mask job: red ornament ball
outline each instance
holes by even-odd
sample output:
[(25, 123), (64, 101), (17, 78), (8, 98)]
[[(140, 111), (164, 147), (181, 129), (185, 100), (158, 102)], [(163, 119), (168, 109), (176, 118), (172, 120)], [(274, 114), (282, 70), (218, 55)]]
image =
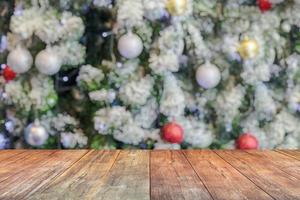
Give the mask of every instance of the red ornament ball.
[(3, 69), (2, 74), (3, 76), (6, 81), (10, 81), (14, 79), (16, 77), (16, 73), (8, 66), (6, 65)]
[(162, 136), (165, 141), (172, 143), (182, 143), (183, 139), (183, 134), (184, 132), (182, 127), (178, 124), (174, 122), (172, 122), (165, 124), (162, 128)]
[(259, 143), (256, 137), (249, 133), (245, 133), (241, 135), (240, 135), (238, 139), (236, 141), (236, 148), (239, 149), (245, 150), (250, 149), (258, 149), (259, 145)]
[(261, 11), (264, 12), (270, 10), (272, 7), (272, 3), (268, 0), (257, 0), (257, 3)]

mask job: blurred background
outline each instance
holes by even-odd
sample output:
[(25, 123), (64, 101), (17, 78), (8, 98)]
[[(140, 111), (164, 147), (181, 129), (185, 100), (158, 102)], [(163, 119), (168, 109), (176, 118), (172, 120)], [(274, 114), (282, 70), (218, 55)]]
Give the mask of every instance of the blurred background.
[(296, 149), (300, 147), (300, 30), (300, 0), (116, 0), (0, 0), (0, 62), (1, 66), (0, 83), (0, 148), (33, 148), (54, 149), (83, 148), (106, 149), (181, 149), (200, 148), (223, 149)]

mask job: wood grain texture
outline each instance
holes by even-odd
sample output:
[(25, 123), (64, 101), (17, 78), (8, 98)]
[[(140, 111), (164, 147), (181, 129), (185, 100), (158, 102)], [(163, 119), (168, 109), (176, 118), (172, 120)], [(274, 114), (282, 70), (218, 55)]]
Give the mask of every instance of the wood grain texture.
[(277, 152), (287, 155), (296, 159), (300, 161), (300, 151), (298, 150), (277, 150)]
[(40, 188), (37, 192), (33, 194), (29, 194), (28, 198), (33, 199), (51, 199), (55, 200), (76, 199), (92, 199), (94, 194), (93, 189), (94, 187), (99, 188), (103, 182), (102, 178), (106, 175), (111, 168), (115, 161), (120, 151), (91, 151), (87, 154), (74, 165), (67, 170), (65, 172), (50, 183)]
[(17, 154), (23, 156), (23, 159), (20, 159), (13, 163), (10, 162), (10, 165), (5, 165), (5, 167), (1, 167), (0, 169), (7, 169), (11, 171), (11, 175), (1, 180), (0, 187), (0, 199), (23, 199), (28, 193), (37, 189), (50, 181), (56, 176), (68, 168), (84, 155), (87, 151), (86, 150), (76, 151), (75, 150), (69, 151), (51, 151), (46, 150), (44, 151), (29, 151), (24, 154)]
[(263, 191), (248, 179), (221, 158), (214, 152), (209, 150), (205, 151), (199, 150), (193, 151), (184, 151), (185, 155), (192, 165), (194, 169), (205, 185), (214, 199), (228, 199), (232, 200), (249, 199), (261, 199), (259, 200), (268, 199), (273, 199), (267, 193)]
[(0, 183), (12, 176), (21, 172), (22, 171), (26, 170), (28, 168), (32, 168), (32, 164), (34, 163), (38, 165), (39, 162), (43, 161), (43, 159), (57, 151), (41, 151), (29, 150), (31, 151), (26, 151), (11, 155), (9, 152), (10, 157), (0, 162)]
[(12, 159), (10, 158), (17, 156), (15, 155), (23, 153), (27, 150), (0, 150), (0, 163), (3, 163), (1, 162), (7, 159)]
[(143, 151), (133, 150), (129, 151), (121, 151), (114, 164), (108, 173), (103, 177), (102, 182), (98, 187), (93, 187), (93, 191), (91, 191), (92, 197), (91, 199), (112, 200), (112, 199), (125, 200), (150, 200), (150, 191), (149, 162), (150, 156), (149, 151)]
[(291, 199), (300, 199), (300, 185), (299, 179), (296, 178), (278, 168), (274, 163), (265, 159), (261, 159), (261, 157), (252, 155), (247, 152), (241, 151), (217, 151), (218, 156), (219, 155), (245, 176), (258, 186), (269, 194), (276, 199), (283, 199), (287, 200)]
[(251, 155), (248, 156), (253, 156), (253, 159), (258, 159), (258, 162), (261, 162), (262, 165), (272, 165), (269, 168), (275, 167), (288, 174), (291, 176), (298, 178), (300, 183), (300, 161), (297, 160), (284, 154), (277, 153), (279, 152), (263, 150), (265, 151), (245, 151)]
[(270, 199), (281, 199), (286, 200), (293, 199), (300, 199), (300, 168), (299, 151), (223, 151), (201, 150), (172, 151), (168, 150), (154, 151), (130, 150), (99, 151), (91, 150), (74, 150), (70, 151), (52, 150), (6, 150), (0, 152), (0, 199), (8, 200), (12, 199), (57, 200), (97, 199), (104, 200), (171, 200), (220, 199), (229, 200), (242, 199), (255, 199), (259, 200)]
[(156, 200), (164, 200), (193, 199), (213, 199), (209, 193), (181, 151), (152, 151), (150, 160), (151, 166), (151, 199)]

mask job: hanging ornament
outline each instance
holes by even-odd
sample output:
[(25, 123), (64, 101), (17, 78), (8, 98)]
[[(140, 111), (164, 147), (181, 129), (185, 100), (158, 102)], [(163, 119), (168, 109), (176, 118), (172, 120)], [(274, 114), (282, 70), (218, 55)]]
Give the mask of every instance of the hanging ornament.
[(50, 75), (56, 74), (60, 69), (62, 64), (61, 58), (54, 51), (48, 50), (41, 50), (36, 57), (35, 61), (35, 65), (39, 72), (43, 74)]
[(239, 47), (238, 46), (238, 51), (240, 55), (243, 59), (251, 59), (256, 57), (259, 53), (259, 46), (256, 40), (247, 38), (245, 38), (245, 39), (241, 41)]
[(135, 34), (131, 33), (127, 33), (119, 38), (118, 45), (118, 50), (121, 55), (126, 58), (131, 59), (138, 57), (142, 52), (143, 50), (143, 44), (141, 38)]
[(25, 134), (24, 132), (25, 139), (28, 144), (32, 146), (39, 146), (44, 145), (48, 138), (48, 134), (45, 128), (43, 126), (42, 127), (38, 121), (35, 122), (27, 126), (26, 130), (25, 128)]
[(198, 68), (196, 74), (196, 79), (199, 85), (204, 88), (206, 89), (210, 89), (216, 87), (219, 83), (221, 79), (221, 74), (218, 68), (219, 67), (217, 67), (209, 62), (207, 62), (199, 67)]
[(281, 30), (285, 32), (285, 33), (289, 33), (291, 31), (292, 27), (290, 23), (286, 20), (287, 21), (283, 21), (281, 24)]
[(236, 148), (244, 150), (249, 149), (258, 149), (259, 145), (259, 143), (255, 136), (254, 136), (250, 133), (245, 133), (241, 135), (240, 136), (236, 141)]
[(77, 142), (75, 134), (71, 133), (62, 133), (61, 135), (61, 139), (60, 141), (64, 148), (74, 148), (76, 146)]
[(2, 74), (4, 78), (7, 82), (13, 80), (16, 76), (16, 74), (9, 66), (5, 65), (4, 66), (2, 69)]
[(15, 124), (13, 120), (7, 119), (4, 124), (5, 128), (5, 130), (9, 133), (13, 133), (15, 129)]
[(257, 3), (261, 11), (264, 12), (270, 10), (272, 7), (272, 2), (271, 4), (270, 0), (257, 0)]
[(3, 150), (1, 149), (6, 149), (10, 147), (11, 146), (11, 142), (9, 138), (10, 137), (8, 137), (3, 133), (1, 131), (0, 136), (0, 149)]
[(166, 4), (166, 7), (169, 13), (172, 15), (176, 16), (184, 14), (186, 12), (188, 3), (188, 0), (168, 0)]
[(184, 132), (182, 127), (178, 124), (174, 122), (172, 122), (165, 124), (162, 128), (162, 135), (164, 140), (171, 143), (182, 143), (183, 139), (183, 132)]
[(33, 59), (29, 51), (26, 49), (19, 46), (17, 48), (13, 50), (8, 54), (7, 61), (7, 65), (9, 65), (14, 72), (19, 73), (24, 73), (28, 71), (31, 67), (33, 63)]

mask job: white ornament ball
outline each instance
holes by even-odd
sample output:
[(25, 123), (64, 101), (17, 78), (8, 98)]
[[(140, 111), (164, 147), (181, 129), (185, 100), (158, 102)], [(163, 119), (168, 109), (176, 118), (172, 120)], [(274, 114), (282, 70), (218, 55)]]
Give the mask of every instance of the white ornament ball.
[(291, 25), (286, 21), (281, 24), (281, 29), (285, 32), (287, 33), (291, 31)]
[(120, 54), (124, 57), (128, 59), (136, 58), (137, 57), (142, 53), (143, 49), (143, 43), (140, 37), (135, 34), (131, 33), (128, 33), (122, 36), (121, 36), (118, 42), (118, 50)]
[(210, 89), (216, 87), (219, 83), (221, 79), (221, 74), (218, 68), (214, 65), (210, 63), (205, 63), (198, 68), (196, 74), (196, 79), (199, 85), (206, 89)]
[(75, 135), (76, 134), (68, 133), (61, 133), (61, 144), (62, 144), (64, 148), (74, 148), (76, 146), (77, 142)]
[(27, 126), (26, 130), (25, 128), (25, 134), (24, 132), (26, 142), (30, 145), (33, 146), (40, 146), (44, 144), (47, 140), (49, 135), (48, 134), (45, 128), (38, 123), (39, 122), (35, 122)]
[(37, 69), (38, 69), (40, 73), (48, 75), (52, 75), (57, 73), (60, 70), (62, 63), (61, 59), (58, 54), (52, 51), (48, 50), (41, 50), (36, 57), (35, 61), (35, 65)]
[(30, 53), (27, 49), (21, 47), (17, 47), (17, 48), (13, 50), (8, 54), (7, 61), (8, 66), (10, 66), (13, 71), (17, 73), (24, 73), (28, 71), (31, 67), (33, 63), (33, 59)]

